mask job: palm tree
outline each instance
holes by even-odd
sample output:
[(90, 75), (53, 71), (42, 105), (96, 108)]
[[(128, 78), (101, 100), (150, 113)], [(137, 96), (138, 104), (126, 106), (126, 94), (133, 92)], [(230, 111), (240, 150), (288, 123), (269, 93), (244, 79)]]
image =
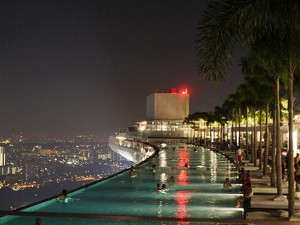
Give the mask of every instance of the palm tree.
[(230, 141), (231, 147), (234, 147), (233, 150), (236, 150), (236, 145), (237, 141), (236, 136), (237, 138), (236, 130), (237, 132), (236, 126), (237, 110), (238, 106), (236, 94), (230, 94), (226, 100), (226, 105), (227, 109), (226, 109), (230, 114), (229, 118), (231, 118), (231, 137)]
[[(282, 66), (277, 58), (274, 58), (274, 55), (277, 55), (272, 46), (275, 45), (274, 41), (275, 37), (265, 36), (255, 42), (251, 47), (251, 54), (247, 59), (243, 58), (242, 61), (243, 68), (243, 72), (246, 76), (246, 79), (253, 79), (257, 80), (257, 84), (253, 85), (256, 87), (261, 84), (265, 87), (258, 89), (263, 89), (263, 92), (260, 91), (260, 95), (259, 98), (265, 100), (261, 103), (264, 105), (269, 105), (273, 98), (275, 92), (275, 96), (277, 96), (276, 105), (280, 106), (280, 95), (279, 97), (280, 90), (279, 85), (279, 81), (281, 81), (281, 89), (285, 89), (285, 84), (284, 80), (286, 73), (283, 66)], [(276, 142), (277, 155), (276, 153), (276, 162), (277, 184), (277, 192), (278, 196), (282, 196), (282, 188), (281, 179), (282, 175), (281, 166), (281, 159), (280, 136), (276, 135), (277, 139), (273, 146)], [(280, 107), (276, 107), (277, 112), (273, 115), (279, 115), (275, 118), (276, 120), (276, 130), (279, 135), (280, 129)], [(266, 172), (266, 158), (265, 160), (264, 171), (264, 176)], [(275, 173), (274, 167), (276, 166), (273, 163), (272, 172)], [(266, 44), (268, 43), (273, 43), (270, 45)], [(275, 159), (273, 152), (273, 160)], [(270, 176), (274, 178), (274, 174)], [(275, 91), (271, 91), (272, 88)], [(271, 183), (272, 181), (275, 179), (271, 179)], [(267, 135), (267, 129), (266, 132)]]
[(246, 99), (245, 93), (245, 89), (244, 84), (242, 84), (236, 89), (235, 94), (236, 98), (235, 99), (237, 104), (237, 108), (238, 124), (238, 131), (239, 135), (238, 136), (238, 142), (241, 147), (241, 122), (242, 116), (241, 109), (243, 101)]
[[(184, 119), (183, 123), (188, 124), (192, 124), (190, 125), (194, 126), (201, 121), (206, 123), (206, 128), (203, 130), (207, 131), (208, 129), (211, 137), (211, 131), (210, 126), (214, 121), (214, 113), (212, 112), (196, 112), (192, 114), (190, 114)], [(206, 133), (205, 131), (204, 133), (203, 138), (206, 139)], [(204, 142), (205, 146), (206, 144), (206, 140)], [(201, 130), (200, 128), (199, 132)]]
[[(225, 119), (227, 124), (231, 121), (233, 121), (233, 113), (234, 103), (231, 98), (227, 98), (223, 103), (221, 109), (222, 107), (223, 114), (226, 119)], [(231, 143), (229, 144), (232, 145), (232, 132), (231, 134), (231, 138), (229, 141), (229, 125), (226, 127), (228, 128), (226, 134), (227, 132), (227, 143)], [(233, 131), (233, 130), (231, 126), (231, 131)], [(231, 124), (233, 124), (232, 122)]]
[[(293, 156), (293, 139), (292, 135), (293, 129), (293, 110), (294, 106), (293, 97), (293, 88), (294, 72), (300, 62), (300, 44), (299, 40), (300, 32), (300, 9), (300, 2), (292, 0), (264, 0), (258, 1), (238, 0), (213, 0), (208, 5), (201, 18), (199, 23), (196, 49), (198, 53), (198, 64), (199, 72), (207, 79), (219, 82), (225, 78), (226, 71), (233, 61), (233, 53), (237, 44), (246, 45), (254, 41), (262, 35), (277, 32), (280, 37), (278, 47), (280, 50), (280, 57), (288, 72), (288, 100), (289, 122), (289, 160), (292, 162)], [(289, 216), (292, 217), (295, 211), (294, 200), (295, 195), (294, 190), (294, 176), (292, 163), (289, 163)]]
[(249, 131), (249, 121), (250, 107), (253, 106), (254, 102), (253, 100), (254, 100), (252, 88), (249, 82), (247, 82), (243, 84), (243, 94), (245, 97), (244, 101), (242, 103), (242, 113), (245, 119), (246, 127), (246, 159), (249, 159), (249, 144), (252, 144), (252, 142), (249, 143), (248, 141)]
[(221, 126), (221, 127), (220, 131), (218, 128), (218, 137), (220, 142), (219, 145), (220, 143), (223, 149), (224, 137), (224, 131), (225, 125), (227, 121), (227, 119), (225, 115), (225, 113), (222, 107), (218, 106), (217, 105), (214, 109), (214, 114), (216, 122)]
[[(256, 83), (253, 84), (256, 90), (255, 92), (258, 100), (260, 98), (260, 106), (268, 106), (271, 102), (275, 93), (277, 93), (276, 86), (279, 91), (279, 85), (278, 88), (275, 84), (275, 79), (279, 81), (279, 73), (283, 73), (279, 69), (275, 70), (276, 69), (270, 60), (268, 63), (262, 59), (258, 53), (254, 61), (253, 58), (248, 59), (248, 61), (245, 59), (242, 60), (243, 64), (243, 71), (246, 76), (246, 79)], [(279, 145), (280, 140), (278, 135), (276, 143), (278, 143), (277, 150), (276, 166), (277, 180), (277, 192), (278, 196), (282, 196), (282, 188), (281, 179), (282, 175), (281, 166), (281, 149)], [(268, 148), (266, 144), (265, 152), (265, 156), (263, 174), (266, 175), (267, 162)], [(260, 169), (262, 162), (262, 152), (260, 148)], [(266, 137), (268, 137), (268, 128), (266, 122)], [(272, 164), (273, 168), (272, 172), (275, 173), (275, 164)], [(280, 121), (275, 124), (278, 124), (277, 130), (280, 128)], [(267, 109), (265, 115), (268, 116), (268, 111)], [(279, 94), (278, 97), (278, 102), (280, 102)], [(280, 110), (276, 114), (280, 115)], [(275, 155), (273, 152), (273, 156)], [(273, 161), (275, 158), (273, 157)]]

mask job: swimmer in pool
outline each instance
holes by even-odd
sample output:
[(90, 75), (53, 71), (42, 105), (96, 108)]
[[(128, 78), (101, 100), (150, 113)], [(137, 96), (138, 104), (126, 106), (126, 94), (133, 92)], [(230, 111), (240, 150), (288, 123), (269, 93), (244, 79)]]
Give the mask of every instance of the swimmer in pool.
[(136, 177), (137, 175), (136, 171), (134, 167), (132, 167), (130, 173), (130, 177)]
[(162, 184), (161, 189), (159, 191), (162, 193), (166, 194), (167, 189), (165, 184)]
[(223, 184), (223, 187), (226, 188), (232, 187), (231, 183), (230, 182), (229, 178), (226, 178)]
[(58, 196), (57, 200), (62, 201), (60, 202), (67, 203), (68, 202), (70, 198), (69, 197), (67, 194), (67, 190), (65, 189), (63, 189), (61, 195)]

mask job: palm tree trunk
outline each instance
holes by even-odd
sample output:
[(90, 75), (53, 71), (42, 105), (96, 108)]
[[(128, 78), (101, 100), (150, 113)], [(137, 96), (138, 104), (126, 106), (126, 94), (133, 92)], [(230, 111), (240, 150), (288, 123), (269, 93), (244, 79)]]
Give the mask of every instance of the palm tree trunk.
[(209, 147), (207, 141), (208, 141), (206, 137), (206, 134), (208, 137), (209, 133), (209, 127), (207, 123), (205, 131), (205, 137), (204, 138), (205, 142), (205, 146), (208, 147)]
[(269, 104), (267, 104), (266, 107), (266, 111), (265, 128), (265, 140), (264, 138), (265, 146), (265, 153), (264, 158), (263, 175), (265, 176), (267, 175), (268, 163), (269, 153), (270, 143), (269, 134), (268, 119), (269, 121), (268, 117), (269, 113), (268, 114), (269, 110)]
[(221, 142), (224, 150), (225, 136), (225, 123), (222, 123), (221, 129), (222, 141)]
[(259, 143), (259, 168), (261, 171), (262, 167), (263, 152), (262, 149), (262, 109), (260, 109), (259, 112), (259, 127), (260, 131), (258, 132), (260, 132)]
[[(251, 135), (251, 162), (255, 163), (253, 162), (255, 161), (254, 159), (255, 155), (254, 151), (255, 153), (255, 145), (254, 141), (255, 131), (254, 126), (255, 128), (255, 122), (253, 122), (251, 129), (252, 130)], [(251, 109), (252, 113), (253, 121), (255, 121), (254, 110), (253, 108)]]
[(238, 111), (238, 144), (241, 148), (241, 107), (239, 104)]
[[(234, 122), (235, 127), (234, 125), (235, 129), (234, 127), (235, 131), (235, 135), (234, 133), (235, 137), (235, 153), (237, 151), (237, 147), (239, 143), (238, 142), (238, 120), (235, 119), (235, 124)], [(237, 115), (238, 114), (234, 115), (237, 116)]]
[(218, 123), (218, 128), (217, 126), (218, 132), (217, 130), (218, 135), (217, 142), (218, 142), (218, 146), (222, 146), (220, 145), (221, 141), (221, 137), (220, 139), (221, 135), (220, 123)]
[[(277, 137), (277, 118), (277, 107), (275, 107), (274, 110), (273, 125), (273, 129), (272, 134), (273, 132), (272, 139), (272, 160), (271, 177), (271, 186), (274, 187), (276, 182), (276, 155)], [(275, 106), (277, 102), (275, 98)]]
[(281, 152), (280, 133), (280, 105), (279, 86), (279, 77), (276, 81), (276, 123), (276, 151), (277, 149), (276, 158), (276, 162), (277, 188), (277, 195), (280, 196), (283, 194), (282, 185), (282, 169), (281, 165), (282, 161), (281, 156)]
[(293, 94), (293, 74), (290, 66), (289, 70), (288, 81), (288, 113), (289, 135), (288, 156), (288, 184), (288, 201), (289, 217), (293, 217), (295, 210), (295, 178), (293, 160), (294, 156), (293, 145), (293, 117), (294, 115), (293, 110), (294, 108), (293, 103), (294, 105), (293, 99), (294, 101)]
[(209, 131), (210, 139), (209, 137), (210, 149), (212, 146), (212, 128), (210, 123), (209, 125)]
[(256, 118), (255, 109), (254, 112), (254, 141), (253, 139), (254, 143), (254, 165), (256, 168), (257, 164), (257, 139), (256, 124)]
[(247, 154), (249, 154), (248, 150), (249, 152), (248, 136), (248, 106), (246, 109), (246, 159), (248, 160), (249, 159), (249, 155)]
[(204, 127), (202, 123), (200, 123), (201, 131), (201, 135), (200, 140), (201, 138), (201, 144), (203, 145), (204, 144), (205, 136), (205, 125)]
[(233, 149), (232, 146), (233, 146), (234, 138), (234, 126), (233, 122), (234, 123), (232, 118), (231, 129), (231, 140), (230, 138), (231, 144), (230, 142), (231, 149)]

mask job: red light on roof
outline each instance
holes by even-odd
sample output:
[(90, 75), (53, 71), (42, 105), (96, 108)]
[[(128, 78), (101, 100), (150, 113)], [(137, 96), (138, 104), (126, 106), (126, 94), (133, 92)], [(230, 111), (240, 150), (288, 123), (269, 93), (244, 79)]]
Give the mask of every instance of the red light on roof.
[(170, 91), (171, 94), (176, 94), (177, 92), (176, 88), (172, 88)]
[(188, 89), (186, 87), (184, 90), (183, 88), (180, 92), (180, 94), (188, 94)]

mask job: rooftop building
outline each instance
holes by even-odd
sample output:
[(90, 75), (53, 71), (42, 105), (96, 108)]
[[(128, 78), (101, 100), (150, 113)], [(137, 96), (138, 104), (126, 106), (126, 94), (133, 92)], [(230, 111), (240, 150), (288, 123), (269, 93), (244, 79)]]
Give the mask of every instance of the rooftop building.
[(179, 120), (183, 121), (185, 117), (187, 117), (189, 113), (189, 97), (188, 90), (186, 89), (179, 91), (175, 89), (171, 89), (170, 91), (157, 91), (147, 97), (146, 116), (146, 120)]

